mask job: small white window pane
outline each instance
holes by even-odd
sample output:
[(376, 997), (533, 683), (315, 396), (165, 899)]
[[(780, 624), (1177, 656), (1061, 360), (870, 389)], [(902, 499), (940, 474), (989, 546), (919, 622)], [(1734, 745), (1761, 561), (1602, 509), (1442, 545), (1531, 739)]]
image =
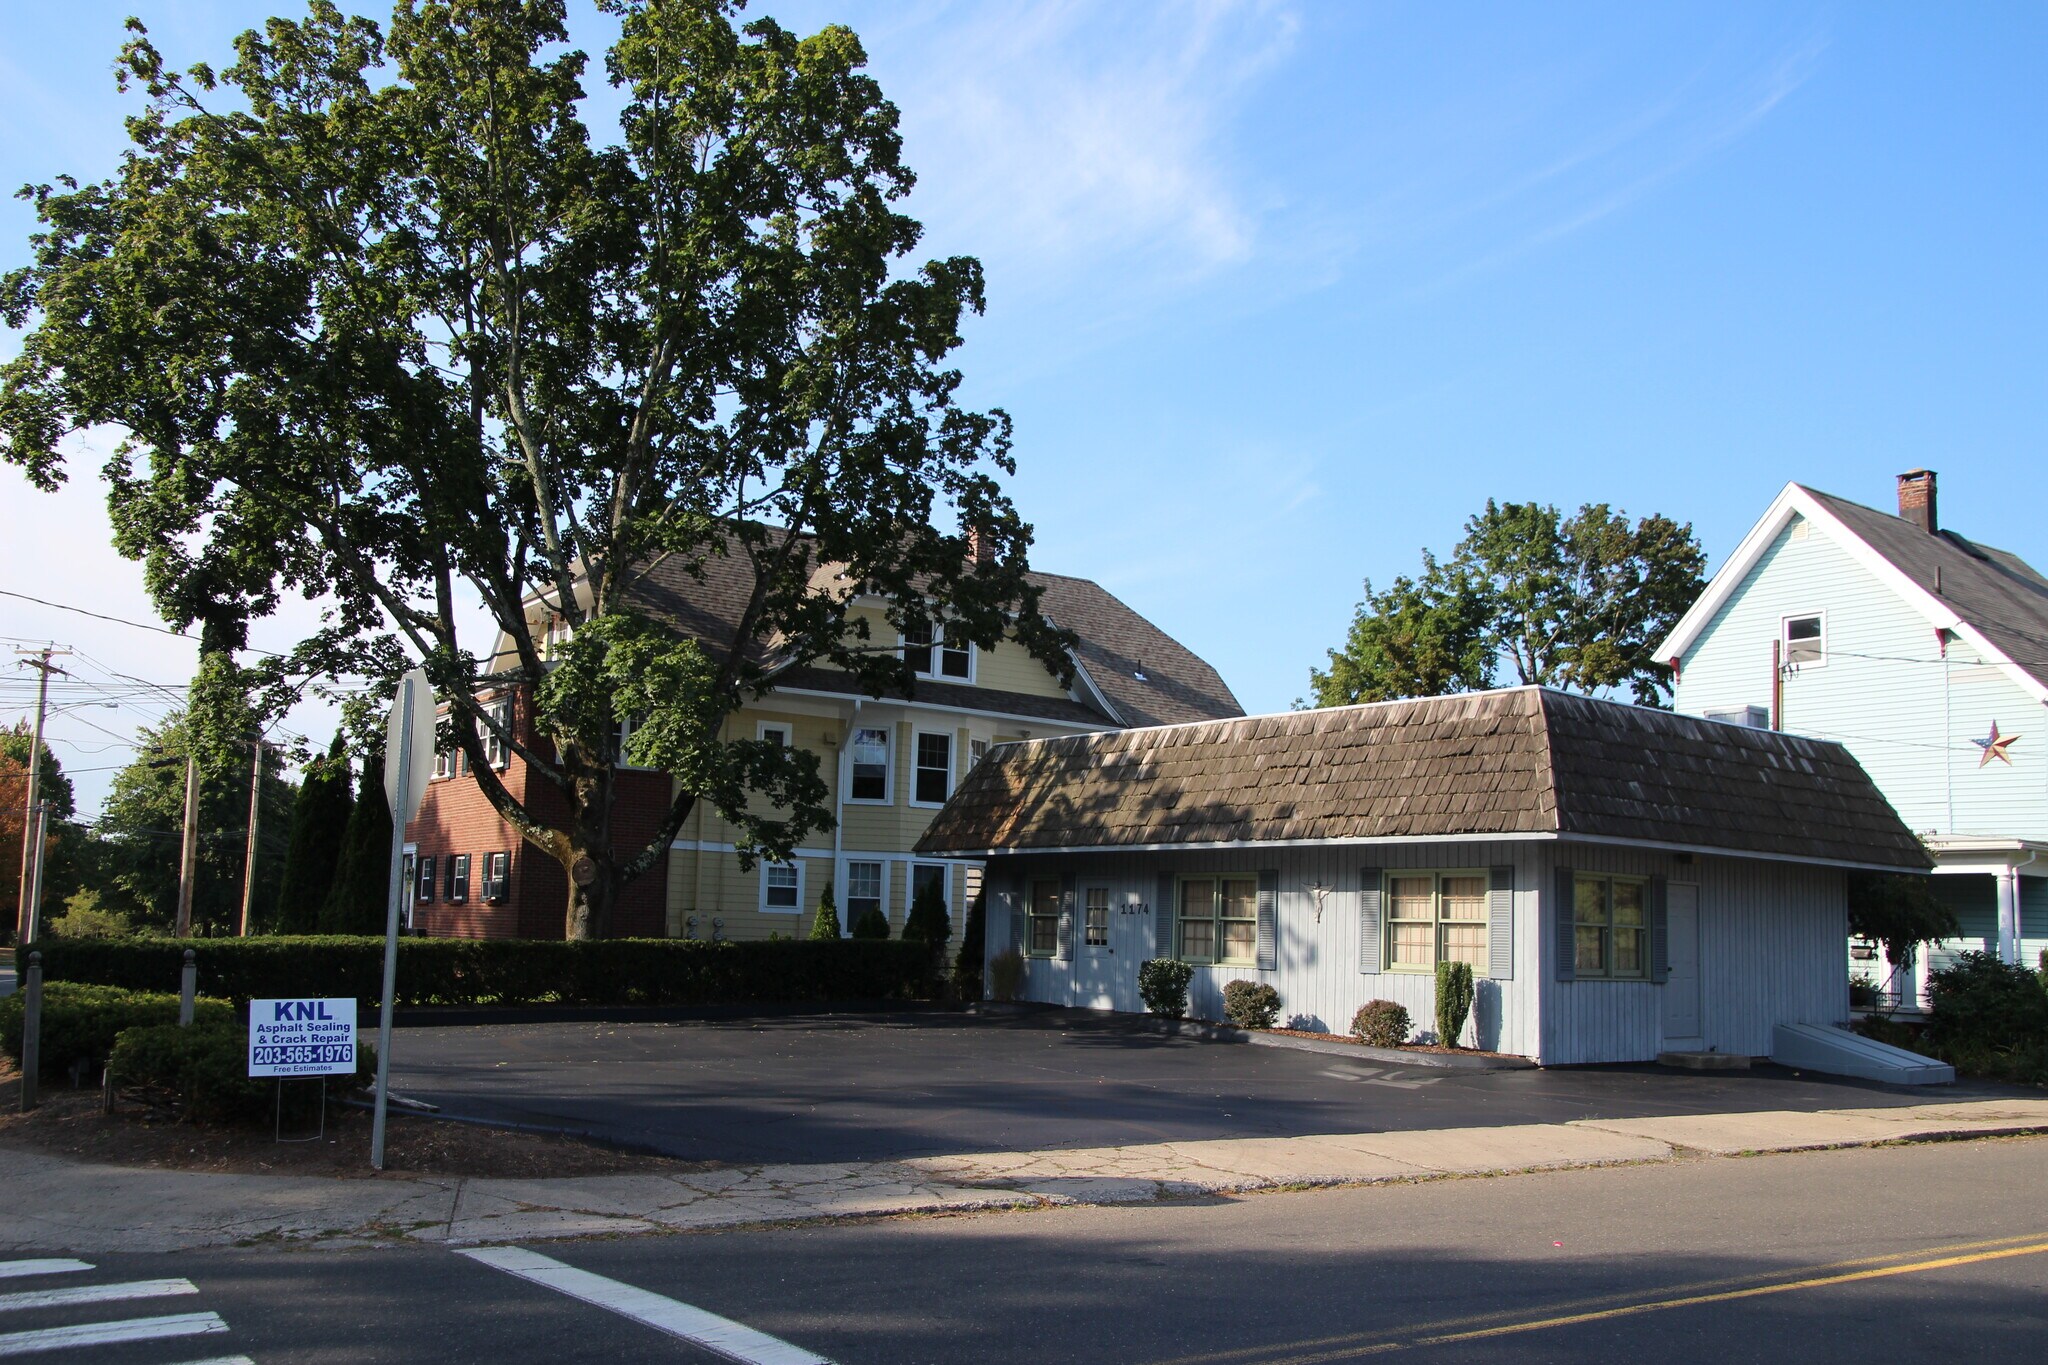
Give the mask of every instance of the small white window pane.
[(888, 732), (880, 728), (862, 728), (855, 731), (852, 750), (851, 798), (858, 800), (888, 800)]
[(1817, 616), (1790, 618), (1785, 623), (1785, 663), (1800, 664), (1817, 662), (1823, 657), (1824, 649), (1822, 618)]
[(1617, 925), (1642, 926), (1645, 922), (1645, 908), (1644, 887), (1642, 883), (1617, 881), (1612, 884), (1613, 923)]
[(765, 864), (765, 903), (769, 908), (782, 909), (796, 909), (798, 904), (798, 870), (794, 864), (772, 864)]

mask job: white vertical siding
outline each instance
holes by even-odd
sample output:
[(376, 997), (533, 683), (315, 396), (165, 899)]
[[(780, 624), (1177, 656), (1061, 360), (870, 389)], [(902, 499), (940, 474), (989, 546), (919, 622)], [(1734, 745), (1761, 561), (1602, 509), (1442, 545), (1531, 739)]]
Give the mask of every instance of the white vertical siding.
[[(1834, 1022), (1847, 1018), (1847, 979), (1841, 947), (1846, 935), (1844, 873), (1831, 869), (1712, 856), (1689, 860), (1656, 851), (1586, 844), (1487, 843), (1133, 854), (1019, 855), (996, 859), (989, 869), (988, 950), (991, 956), (1010, 945), (1011, 886), (1021, 877), (1073, 875), (1077, 886), (1108, 885), (1114, 906), (1156, 900), (1159, 874), (1277, 871), (1279, 877), (1277, 968), (1266, 973), (1249, 966), (1197, 967), (1189, 1007), (1198, 1018), (1221, 1019), (1223, 986), (1236, 978), (1265, 981), (1280, 991), (1283, 1024), (1342, 1033), (1360, 1004), (1379, 997), (1405, 1005), (1419, 1034), (1432, 1028), (1433, 979), (1422, 972), (1360, 973), (1358, 892), (1360, 869), (1514, 867), (1514, 974), (1510, 980), (1482, 980), (1464, 1043), (1557, 1064), (1643, 1061), (1661, 1051), (1661, 986), (1649, 981), (1556, 981), (1553, 909), (1555, 868), (1655, 876), (1699, 885), (1701, 1024), (1708, 1047), (1743, 1055), (1766, 1055), (1779, 1022)], [(1088, 1008), (1139, 1009), (1134, 982), (1139, 963), (1151, 956), (1155, 918), (1144, 914), (1120, 941), (1140, 950), (1027, 963), (1024, 996), (1029, 1000)], [(1316, 920), (1311, 883), (1333, 888)]]

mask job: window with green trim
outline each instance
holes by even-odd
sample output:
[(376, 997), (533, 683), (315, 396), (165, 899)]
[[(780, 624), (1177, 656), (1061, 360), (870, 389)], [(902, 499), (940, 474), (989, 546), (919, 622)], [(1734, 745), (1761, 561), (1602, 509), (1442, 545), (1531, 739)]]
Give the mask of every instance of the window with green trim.
[(1180, 883), (1179, 927), (1181, 960), (1198, 963), (1253, 964), (1256, 959), (1257, 929), (1257, 881), (1255, 877), (1183, 878)]
[(1047, 879), (1031, 882), (1027, 944), (1028, 954), (1035, 956), (1054, 956), (1058, 947), (1058, 927), (1061, 904), (1061, 886), (1060, 881)]
[(1581, 873), (1574, 880), (1574, 973), (1577, 978), (1644, 979), (1647, 975), (1647, 882), (1643, 879)]
[(1388, 874), (1386, 885), (1386, 964), (1390, 970), (1432, 971), (1439, 962), (1464, 961), (1472, 965), (1475, 975), (1484, 976), (1487, 968), (1489, 895), (1487, 874), (1475, 871), (1404, 871)]

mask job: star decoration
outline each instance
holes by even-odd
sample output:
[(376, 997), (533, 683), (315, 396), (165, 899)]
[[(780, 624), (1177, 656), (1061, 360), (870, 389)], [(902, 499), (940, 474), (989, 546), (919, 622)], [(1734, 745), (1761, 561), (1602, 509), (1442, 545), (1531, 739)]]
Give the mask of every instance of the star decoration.
[(2006, 750), (2022, 736), (2018, 735), (2002, 736), (1994, 720), (1988, 738), (1973, 740), (1982, 752), (1980, 756), (1980, 769), (1995, 758), (2009, 766), (2013, 763)]

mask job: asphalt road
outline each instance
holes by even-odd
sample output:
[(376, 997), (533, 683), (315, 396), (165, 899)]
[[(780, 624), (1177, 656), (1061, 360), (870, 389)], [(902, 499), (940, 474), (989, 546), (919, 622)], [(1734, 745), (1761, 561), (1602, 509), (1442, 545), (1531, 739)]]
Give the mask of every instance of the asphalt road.
[(1678, 1073), (1650, 1067), (1468, 1073), (1397, 1068), (1316, 1053), (1161, 1037), (1112, 1016), (1060, 1014), (994, 1018), (928, 1013), (891, 1016), (829, 1016), (712, 1023), (575, 1023), (404, 1028), (393, 1037), (393, 1087), (456, 1114), (588, 1133), (619, 1143), (691, 1159), (736, 1162), (871, 1160), (964, 1151), (1033, 1150), (1198, 1139), (1449, 1128), (1688, 1113), (1851, 1107), (1924, 1102), (1930, 1093), (1807, 1076), (1768, 1067), (1745, 1073)]
[[(1103, 1362), (1125, 1365), (1318, 1365), (1388, 1355), (1425, 1361), (1797, 1361), (1804, 1365), (2038, 1361), (2048, 1333), (2048, 1138), (1825, 1152), (1152, 1205), (548, 1244), (530, 1250), (660, 1304), (710, 1312), (839, 1364)], [(266, 1365), (380, 1365), (384, 1362), (708, 1362), (718, 1357), (625, 1317), (440, 1248), (297, 1251), (269, 1246), (173, 1256), (105, 1257), (72, 1276), (0, 1280), (0, 1289), (187, 1277), (195, 1292), (181, 1299), (5, 1312), (0, 1331), (44, 1330), (157, 1313), (213, 1312), (225, 1330), (191, 1342), (149, 1342), (41, 1357), (139, 1365), (242, 1354)]]

